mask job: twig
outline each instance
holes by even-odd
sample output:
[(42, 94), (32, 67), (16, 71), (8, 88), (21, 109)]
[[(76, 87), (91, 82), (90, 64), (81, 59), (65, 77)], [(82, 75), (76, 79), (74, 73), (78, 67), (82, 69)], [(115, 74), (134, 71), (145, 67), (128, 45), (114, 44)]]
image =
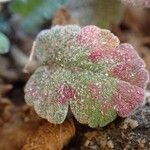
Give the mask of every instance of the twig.
[(35, 51), (35, 42), (33, 42), (33, 44), (29, 58), (29, 59), (25, 66), (23, 70), (24, 73), (29, 73), (29, 68), (31, 64), (31, 63), (33, 60), (34, 55)]

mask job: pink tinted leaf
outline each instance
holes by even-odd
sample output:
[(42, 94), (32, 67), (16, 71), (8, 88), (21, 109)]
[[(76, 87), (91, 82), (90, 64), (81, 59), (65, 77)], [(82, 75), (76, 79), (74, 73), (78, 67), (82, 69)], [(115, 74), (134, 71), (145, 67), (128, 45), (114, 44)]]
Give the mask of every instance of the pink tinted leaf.
[(125, 117), (129, 116), (134, 109), (140, 104), (143, 103), (144, 97), (144, 90), (141, 88), (136, 86), (130, 85), (130, 84), (123, 81), (119, 81), (117, 87), (116, 91), (115, 91), (113, 96), (113, 100), (115, 104), (115, 106), (119, 116), (124, 117)]
[(75, 117), (80, 123), (87, 124), (91, 127), (93, 127), (100, 126), (100, 127), (104, 126), (112, 121), (116, 118), (116, 111), (114, 107), (111, 102), (112, 102), (111, 97), (115, 88), (116, 84), (116, 80), (113, 78), (104, 81), (104, 76), (102, 76), (96, 73), (94, 73), (90, 71), (81, 71), (83, 72), (78, 72), (77, 76), (78, 78), (74, 83), (77, 90), (77, 97), (76, 101), (70, 101), (70, 106), (71, 110)]
[(119, 44), (120, 43), (118, 38), (108, 30), (101, 29), (95, 26), (91, 25), (89, 26), (83, 27), (79, 33), (78, 33), (77, 37), (77, 41), (83, 46), (88, 48), (92, 48), (103, 47), (107, 49), (111, 49), (116, 48)]
[(98, 100), (102, 99), (101, 91), (102, 89), (94, 84), (90, 84), (88, 87), (90, 95), (93, 100)]
[(117, 36), (116, 36), (108, 30), (102, 29), (101, 30), (99, 34), (99, 42), (101, 46), (102, 44), (102, 47), (108, 50), (112, 50), (116, 48), (118, 45), (119, 47), (120, 42)]
[(144, 90), (148, 80), (148, 75), (144, 63), (130, 44), (120, 44), (118, 38), (108, 30), (104, 30), (92, 25), (81, 28), (75, 25), (70, 25), (66, 26), (58, 26), (54, 27), (50, 30), (43, 32), (41, 36), (37, 38), (35, 45), (37, 56), (41, 57), (42, 66), (32, 75), (25, 88), (25, 98), (27, 103), (34, 107), (37, 113), (42, 117), (53, 123), (62, 123), (65, 119), (70, 105), (71, 112), (80, 123), (87, 124), (91, 127), (104, 126), (106, 125), (115, 119), (117, 114), (122, 117), (127, 117), (137, 106), (144, 102)]
[(145, 65), (143, 61), (138, 55), (135, 51), (133, 47), (129, 44), (121, 44), (117, 49), (118, 53), (115, 55), (118, 57), (114, 58), (117, 60), (117, 65), (114, 66), (112, 70), (112, 75), (121, 80), (128, 82), (133, 85), (140, 86), (138, 87), (144, 88), (148, 80), (148, 72), (144, 69)]
[(35, 110), (40, 117), (45, 118), (51, 122), (52, 123), (61, 123), (65, 120), (68, 110), (68, 104), (63, 104), (63, 105), (58, 102), (56, 102), (56, 98), (54, 96), (55, 92), (54, 91), (53, 83), (54, 83), (53, 79), (53, 75), (55, 71), (51, 70), (51, 72), (47, 67), (41, 66), (43, 67), (38, 68), (28, 81), (25, 88), (25, 99), (27, 103), (35, 108)]
[(105, 57), (104, 52), (100, 49), (95, 49), (97, 50), (93, 50), (89, 53), (88, 58), (90, 60), (93, 62), (95, 62)]
[(61, 84), (56, 90), (56, 98), (58, 102), (59, 102), (63, 105), (64, 104), (71, 99), (74, 100), (76, 99), (76, 92), (71, 86), (63, 84)]

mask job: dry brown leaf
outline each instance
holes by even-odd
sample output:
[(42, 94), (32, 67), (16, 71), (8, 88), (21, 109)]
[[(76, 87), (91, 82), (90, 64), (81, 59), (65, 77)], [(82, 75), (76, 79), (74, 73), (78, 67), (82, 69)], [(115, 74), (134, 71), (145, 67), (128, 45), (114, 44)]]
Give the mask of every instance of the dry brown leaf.
[(49, 123), (46, 121), (45, 121), (42, 126), (39, 127), (38, 131), (37, 131), (27, 139), (27, 143), (23, 148), (23, 150), (61, 150), (65, 144), (67, 144), (71, 137), (74, 136), (75, 132), (75, 128), (73, 122), (71, 121), (67, 121), (60, 125), (56, 125)]
[(78, 24), (78, 22), (74, 19), (72, 18), (67, 9), (62, 7), (62, 8), (59, 9), (54, 15), (52, 21), (52, 25), (61, 25), (74, 24)]
[[(9, 106), (13, 106), (11, 108), (10, 120), (9, 120), (0, 126), (0, 150), (10, 150), (21, 150), (19, 149), (28, 150), (35, 150), (33, 149), (40, 150), (61, 150), (64, 145), (70, 141), (71, 137), (73, 137), (75, 133), (75, 129), (73, 121), (66, 121), (62, 124), (60, 125), (56, 125), (52, 124), (45, 120), (38, 117), (38, 115), (34, 112), (35, 111), (26, 105), (21, 108), (18, 108), (11, 103), (10, 102)], [(4, 109), (1, 108), (1, 110), (5, 111), (7, 105), (3, 105)]]
[(3, 64), (1, 65), (0, 66), (0, 76), (8, 80), (14, 81), (18, 79), (19, 77), (18, 72), (11, 66), (13, 66), (8, 58), (1, 56), (0, 57), (0, 64)]

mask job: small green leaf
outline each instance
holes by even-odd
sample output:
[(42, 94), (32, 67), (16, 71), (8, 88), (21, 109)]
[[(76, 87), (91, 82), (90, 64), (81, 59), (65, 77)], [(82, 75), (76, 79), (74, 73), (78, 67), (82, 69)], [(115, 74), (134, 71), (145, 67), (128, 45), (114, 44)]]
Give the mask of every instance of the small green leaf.
[(0, 54), (3, 54), (8, 52), (9, 50), (9, 46), (10, 44), (8, 39), (4, 34), (0, 32)]
[(19, 14), (18, 15), (22, 16), (21, 24), (24, 29), (28, 32), (34, 32), (38, 31), (38, 30), (43, 22), (46, 20), (51, 19), (52, 16), (55, 11), (56, 10), (66, 1), (64, 0), (30, 0), (14, 0), (11, 2), (10, 9), (13, 13)]
[(97, 25), (102, 28), (104, 28), (111, 29), (109, 28), (113, 25), (111, 24), (119, 23), (120, 19), (121, 20), (123, 12), (123, 6), (120, 1), (121, 0), (98, 0), (97, 5), (98, 5), (95, 10), (96, 16), (95, 18), (97, 19)]

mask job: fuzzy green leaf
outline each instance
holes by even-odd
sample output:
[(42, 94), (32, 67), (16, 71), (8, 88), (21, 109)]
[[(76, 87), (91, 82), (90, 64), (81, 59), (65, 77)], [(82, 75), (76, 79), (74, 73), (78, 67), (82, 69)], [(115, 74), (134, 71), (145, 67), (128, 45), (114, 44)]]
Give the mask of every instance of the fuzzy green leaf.
[(17, 14), (21, 16), (22, 16), (21, 24), (24, 29), (29, 32), (36, 32), (40, 27), (45, 20), (50, 20), (53, 14), (57, 8), (61, 6), (65, 1), (66, 0), (13, 0), (11, 3), (10, 8), (12, 12)]
[(10, 44), (8, 39), (4, 34), (0, 32), (0, 54), (3, 54), (8, 52), (9, 50), (9, 46)]
[(25, 88), (25, 98), (27, 103), (35, 108), (36, 112), (42, 117), (47, 119), (52, 123), (62, 123), (67, 115), (68, 107), (75, 117), (80, 123), (87, 124), (91, 127), (104, 126), (111, 122), (116, 118), (117, 114), (122, 117), (127, 117), (137, 106), (143, 102), (144, 98), (144, 90), (148, 80), (148, 74), (144, 67), (145, 67), (143, 60), (138, 55), (134, 49), (130, 44), (121, 44), (118, 38), (108, 30), (101, 29), (92, 25), (81, 28), (76, 25), (69, 25), (65, 26), (56, 26), (49, 30), (45, 30), (40, 33), (35, 40), (33, 48), (35, 55), (41, 63), (41, 67), (37, 69), (35, 73), (32, 75)]

